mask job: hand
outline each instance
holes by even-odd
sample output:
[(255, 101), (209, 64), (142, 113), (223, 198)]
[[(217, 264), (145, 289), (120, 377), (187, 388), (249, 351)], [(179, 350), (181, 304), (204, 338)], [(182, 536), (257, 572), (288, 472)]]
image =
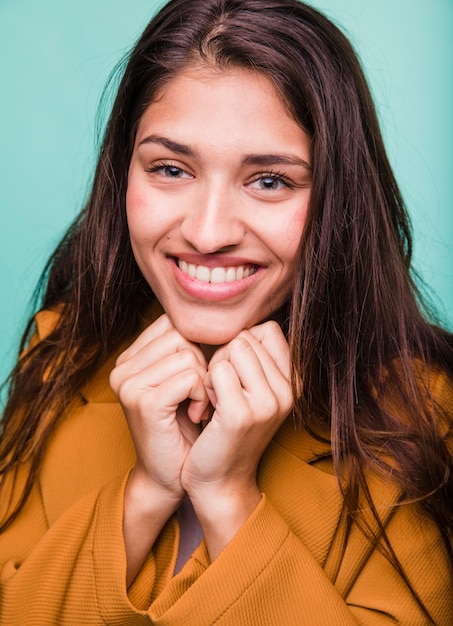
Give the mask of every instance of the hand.
[(126, 577), (127, 587), (131, 584), (167, 520), (176, 509), (185, 494), (181, 482), (181, 470), (193, 443), (199, 434), (201, 420), (207, 416), (208, 397), (203, 382), (207, 367), (206, 361), (199, 347), (185, 340), (175, 329), (167, 316), (163, 315), (141, 334), (133, 344), (119, 357), (110, 377), (111, 386), (121, 402), (136, 449), (137, 463), (129, 478), (124, 497), (124, 509), (123, 530), (125, 544), (127, 569)]
[(194, 441), (200, 432), (200, 422), (205, 417), (209, 401), (203, 382), (207, 368), (207, 363), (199, 347), (183, 338), (172, 325), (168, 317), (163, 315), (140, 335), (137, 339), (118, 359), (110, 378), (112, 388), (118, 397), (125, 413), (137, 453), (137, 463), (135, 474), (139, 474), (143, 483), (160, 489), (163, 497), (168, 496), (180, 501), (184, 494), (180, 479), (182, 467)]
[(256, 482), (257, 465), (270, 440), (290, 411), (293, 403), (290, 376), (289, 348), (279, 326), (274, 322), (268, 322), (241, 333), (228, 344), (217, 351), (210, 362), (204, 382), (208, 394), (215, 409), (211, 419), (193, 445), (184, 463), (181, 480), (183, 486), (191, 499), (203, 529), (211, 558), (215, 557), (245, 521), (259, 502), (260, 495)]

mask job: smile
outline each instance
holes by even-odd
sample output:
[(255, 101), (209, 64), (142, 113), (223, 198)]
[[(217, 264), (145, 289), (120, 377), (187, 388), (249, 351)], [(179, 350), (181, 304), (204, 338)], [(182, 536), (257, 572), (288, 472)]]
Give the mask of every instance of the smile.
[(247, 278), (256, 272), (256, 268), (252, 266), (246, 265), (223, 267), (220, 266), (211, 268), (201, 265), (197, 265), (178, 259), (177, 263), (179, 268), (184, 274), (201, 282), (218, 284), (229, 283)]

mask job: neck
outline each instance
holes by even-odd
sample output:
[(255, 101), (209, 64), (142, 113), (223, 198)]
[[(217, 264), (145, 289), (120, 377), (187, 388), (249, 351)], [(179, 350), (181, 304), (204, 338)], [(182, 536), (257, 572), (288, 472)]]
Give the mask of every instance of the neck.
[(220, 346), (216, 345), (200, 344), (200, 348), (208, 363), (211, 359), (214, 354)]

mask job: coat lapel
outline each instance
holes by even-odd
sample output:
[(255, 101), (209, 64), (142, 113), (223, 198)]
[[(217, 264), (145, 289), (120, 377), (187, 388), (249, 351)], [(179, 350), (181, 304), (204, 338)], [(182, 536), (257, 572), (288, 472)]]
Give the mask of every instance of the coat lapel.
[(314, 439), (304, 430), (295, 426), (289, 417), (267, 449), (260, 464), (258, 480), (261, 489), (277, 509), (293, 531), (311, 552), (322, 567), (326, 560), (332, 540), (339, 521), (342, 508), (342, 498), (331, 464), (330, 445)]

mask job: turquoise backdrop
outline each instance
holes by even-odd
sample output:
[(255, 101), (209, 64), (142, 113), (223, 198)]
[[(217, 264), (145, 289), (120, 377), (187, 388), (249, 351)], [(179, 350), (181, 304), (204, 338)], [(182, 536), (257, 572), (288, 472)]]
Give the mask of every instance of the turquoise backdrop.
[[(129, 0), (121, 2), (82, 0), (63, 2), (59, 0), (0, 0), (0, 64), (1, 86), (0, 109), (0, 203), (1, 217), (0, 240), (0, 379), (4, 378), (12, 364), (20, 331), (27, 316), (29, 299), (46, 259), (66, 227), (83, 203), (94, 161), (95, 145), (94, 121), (101, 91), (111, 69), (137, 37), (150, 17), (162, 3), (155, 0)], [(453, 330), (453, 0), (316, 0), (313, 4), (335, 19), (351, 37), (363, 60), (377, 103), (391, 159), (411, 214), (414, 226), (416, 266), (432, 291), (432, 295), (446, 324)]]

